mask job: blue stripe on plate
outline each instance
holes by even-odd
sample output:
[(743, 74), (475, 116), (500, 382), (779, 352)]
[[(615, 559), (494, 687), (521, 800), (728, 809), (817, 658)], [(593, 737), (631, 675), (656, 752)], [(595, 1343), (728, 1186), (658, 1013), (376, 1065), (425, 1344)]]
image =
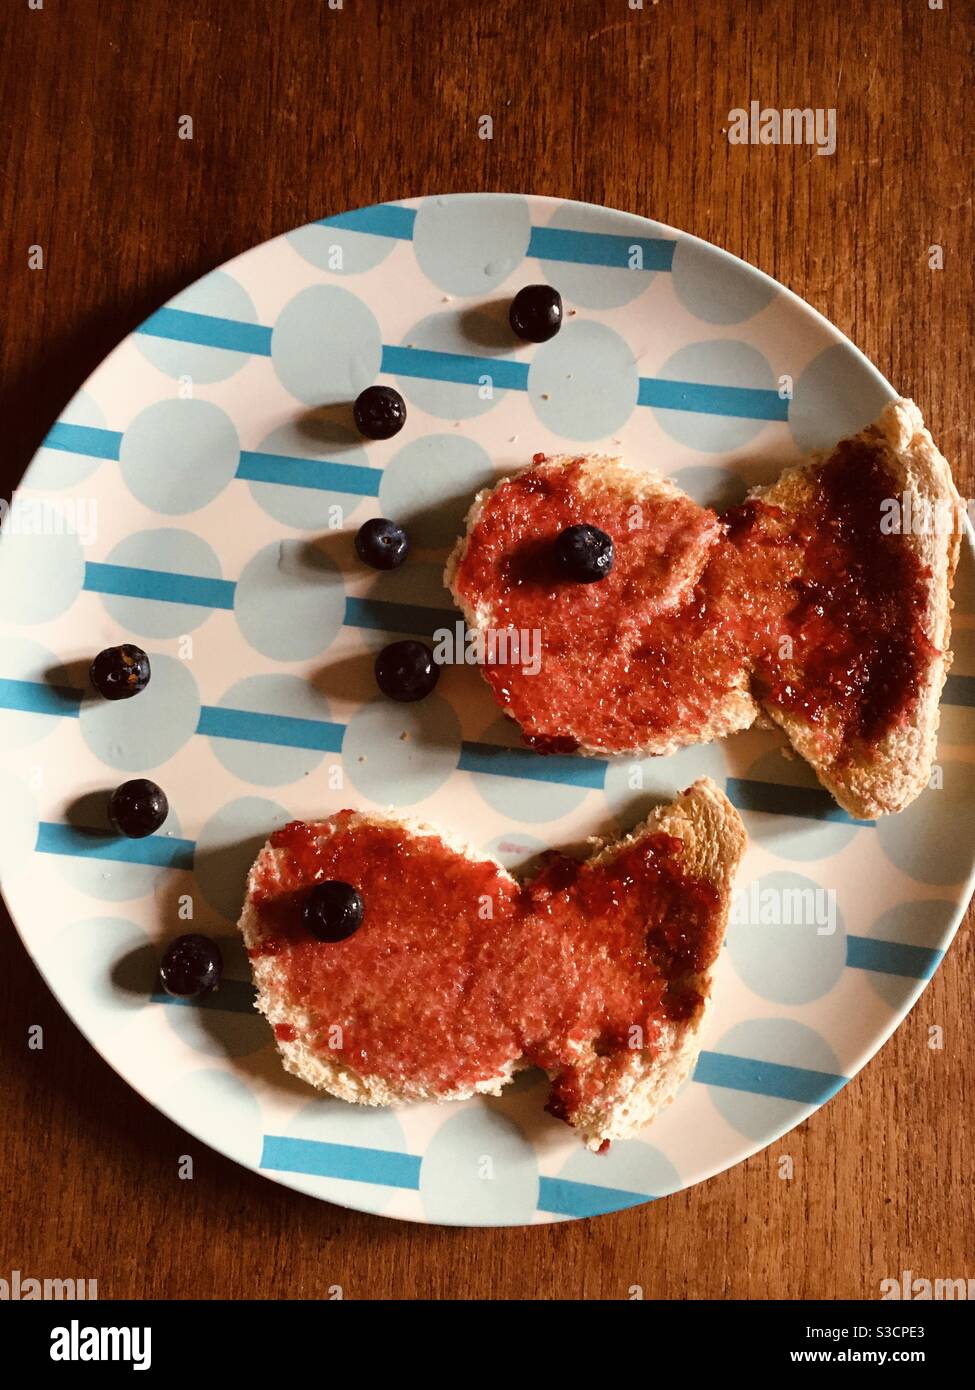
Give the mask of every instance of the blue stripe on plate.
[(724, 386), (641, 377), (638, 395), (638, 405), (689, 412), (775, 421), (788, 421), (790, 401), (781, 399), (776, 391), (756, 388)]
[(674, 240), (589, 232), (543, 226), (532, 228), (527, 254), (543, 260), (630, 269), (630, 259), (633, 247), (640, 247), (643, 263), (640, 268), (644, 271), (670, 271), (676, 244)]
[(139, 839), (120, 837), (109, 831), (82, 828), (61, 823), (39, 822), (36, 846), (36, 852), (183, 869), (192, 869), (195, 845), (193, 841), (165, 835), (153, 835)]
[(346, 600), (344, 619), (346, 625), (372, 630), (408, 633), (429, 636), (442, 628), (453, 632), (455, 623), (461, 619), (457, 612), (430, 607), (351, 597)]
[(161, 308), (135, 329), (135, 333), (208, 347), (270, 357), (272, 329), (258, 324), (171, 308)]
[(511, 748), (472, 741), (464, 741), (458, 765), (462, 771), (600, 789), (604, 786), (607, 762), (597, 758), (539, 754), (528, 749)]
[(316, 225), (329, 227), (404, 240), (412, 240), (416, 215), (415, 209), (386, 204), (358, 209), (317, 221)]
[(731, 1055), (705, 1051), (700, 1054), (693, 1078), (698, 1083), (814, 1105), (822, 1105), (847, 1083), (848, 1078), (835, 1074)]
[(325, 491), (332, 491), (359, 496), (378, 496), (381, 478), (381, 470), (373, 468), (321, 460), (250, 451), (241, 451), (236, 475), (239, 479)]
[(265, 1134), (260, 1167), (274, 1171), (293, 1172), (325, 1177), (344, 1179), (413, 1190), (419, 1190), (421, 1156), (390, 1151)]
[(939, 949), (852, 935), (847, 936), (847, 967), (922, 980), (930, 979), (945, 954)]
[(946, 679), (943, 694), (943, 700), (950, 704), (969, 707), (975, 706), (975, 677), (956, 674), (949, 674)]
[(850, 824), (859, 827), (874, 826), (877, 822), (857, 820), (836, 804), (826, 789), (791, 786), (729, 777), (726, 784), (726, 794), (736, 809)]
[(196, 732), (202, 735), (278, 746), (317, 750), (340, 753), (345, 729), (345, 725), (297, 717), (223, 707), (202, 706)]
[(653, 1196), (597, 1185), (543, 1176), (539, 1179), (538, 1210), (570, 1217), (585, 1217), (599, 1215), (639, 1205), (654, 1200)]
[(238, 1013), (251, 1014), (255, 1011), (256, 990), (250, 981), (231, 979), (223, 977), (217, 990), (204, 995), (186, 999), (173, 997), (162, 990), (157, 990), (150, 996), (153, 1003)]
[(51, 428), (43, 441), (42, 447), (98, 458), (118, 460), (122, 437), (121, 433), (104, 429), (57, 421)]
[(85, 568), (84, 589), (90, 592), (229, 610), (234, 606), (235, 583), (230, 581), (164, 571), (88, 561)]
[(501, 358), (490, 358), (399, 346), (383, 345), (381, 371), (386, 374), (462, 384), (480, 385), (483, 377), (488, 378), (493, 386), (499, 389), (527, 390), (529, 364)]
[(84, 692), (74, 688), (38, 682), (0, 678), (0, 708), (17, 711), (55, 716), (78, 717)]

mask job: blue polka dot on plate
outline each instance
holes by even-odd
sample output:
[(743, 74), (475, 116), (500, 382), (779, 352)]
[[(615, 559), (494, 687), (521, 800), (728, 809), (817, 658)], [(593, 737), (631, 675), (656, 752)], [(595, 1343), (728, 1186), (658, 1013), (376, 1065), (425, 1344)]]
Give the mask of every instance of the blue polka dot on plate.
[(239, 461), (240, 448), (236, 428), (227, 414), (213, 402), (191, 399), (168, 399), (155, 402), (140, 412), (125, 430), (120, 447), (120, 464), (123, 478), (132, 495), (150, 509), (170, 516), (195, 512), (214, 500), (234, 478)]
[[(434, 313), (420, 320), (404, 336), (401, 346), (426, 353), (471, 356), (488, 360), (474, 382), (427, 379), (421, 376), (398, 375), (397, 387), (409, 403), (438, 418), (455, 421), (470, 419), (490, 411), (507, 393), (495, 384), (490, 360), (510, 351), (514, 344), (508, 325), (488, 314), (472, 310), (465, 313), (454, 311)], [(444, 375), (452, 364), (445, 364)]]
[(457, 714), (444, 699), (434, 695), (415, 703), (403, 703), (381, 698), (363, 704), (349, 719), (342, 746), (342, 757), (345, 776), (360, 793), (378, 805), (410, 806), (423, 800), (443, 785), (458, 766), (461, 744), (461, 731)]
[(724, 751), (719, 743), (690, 746), (664, 758), (630, 759), (611, 759), (608, 764), (605, 781), (605, 794), (610, 810), (626, 829), (630, 829), (646, 817), (655, 806), (670, 800), (700, 777), (711, 776), (723, 789), (727, 772)]
[[(391, 1108), (350, 1105), (329, 1096), (320, 1096), (311, 1100), (292, 1117), (282, 1132), (285, 1141), (297, 1141), (312, 1148), (299, 1159), (310, 1167), (320, 1163), (323, 1173), (292, 1173), (288, 1181), (300, 1190), (319, 1197), (335, 1197), (334, 1178), (326, 1175), (339, 1162), (346, 1171), (345, 1161), (351, 1156), (349, 1150), (361, 1149), (370, 1151), (366, 1157), (373, 1181), (362, 1183), (358, 1194), (364, 1210), (379, 1212), (387, 1207), (396, 1189), (395, 1184), (382, 1184), (386, 1154), (390, 1155), (390, 1175), (400, 1179), (402, 1171), (401, 1155), (407, 1152), (409, 1147), (399, 1115)], [(337, 1147), (338, 1151), (334, 1156), (329, 1153)]]
[[(259, 1165), (262, 1147), (262, 1124), (260, 1107), (251, 1089), (244, 1080), (218, 1068), (207, 1068), (180, 1075), (159, 1100), (163, 1110), (191, 1135), (208, 1136), (217, 1123), (224, 1138), (220, 1148), (227, 1156), (248, 1167), (255, 1168)], [(208, 1162), (206, 1152), (193, 1156), (203, 1163)]]
[(773, 282), (753, 268), (708, 244), (691, 237), (681, 237), (677, 243), (672, 264), (671, 281), (675, 295), (682, 305), (697, 318), (711, 324), (726, 325), (740, 323), (753, 317), (767, 306), (776, 297), (777, 287)]
[(80, 715), (81, 735), (91, 752), (107, 766), (124, 771), (139, 772), (160, 766), (182, 748), (195, 732), (200, 715), (200, 699), (195, 679), (186, 663), (164, 654), (150, 653), (151, 677), (149, 684), (140, 694), (123, 700), (111, 701), (92, 696), (82, 704)]
[(520, 876), (530, 872), (533, 860), (551, 847), (545, 842), (516, 828), (507, 831), (489, 842), (485, 847), (485, 853), (497, 860), (510, 872), (514, 872)]
[(831, 796), (819, 782), (811, 767), (803, 759), (784, 757), (781, 746), (766, 751), (748, 767), (746, 776), (738, 782), (735, 800), (743, 815), (750, 838), (781, 858), (805, 861), (824, 859), (838, 853), (863, 827), (845, 819)]
[[(98, 457), (41, 445), (30, 465), (30, 487), (37, 489), (67, 489), (90, 476), (104, 461)], [(99, 429), (106, 428), (106, 420), (102, 409), (88, 392), (81, 389), (61, 411), (58, 418), (59, 422)]]
[(288, 724), (290, 720), (311, 721), (313, 725), (327, 724), (331, 717), (328, 701), (310, 683), (295, 676), (278, 674), (259, 674), (237, 681), (217, 702), (220, 710), (251, 712), (263, 716), (267, 742), (259, 741), (262, 729), (252, 721), (241, 721), (241, 737), (212, 737), (208, 740), (216, 757), (229, 771), (244, 781), (263, 786), (278, 786), (295, 781), (313, 771), (326, 756), (323, 747), (286, 746), (282, 740), (289, 738), (313, 742), (318, 731), (313, 727)]
[(892, 392), (877, 372), (866, 363), (859, 362), (856, 370), (851, 370), (849, 343), (834, 344), (821, 351), (805, 368), (793, 386), (793, 396), (789, 410), (789, 425), (796, 444), (802, 453), (831, 447), (840, 439), (858, 432), (873, 422), (892, 397)]
[(584, 1184), (615, 1189), (628, 1193), (644, 1195), (648, 1198), (664, 1196), (679, 1190), (683, 1185), (680, 1174), (669, 1158), (659, 1148), (637, 1141), (614, 1141), (607, 1153), (595, 1153), (582, 1147), (570, 1157), (558, 1174), (561, 1179)]
[[(268, 472), (282, 477), (281, 482), (251, 481), (247, 484), (255, 501), (269, 516), (286, 525), (305, 530), (336, 530), (341, 528), (373, 488), (373, 479), (367, 473), (362, 477), (363, 497), (328, 486), (331, 464), (365, 469), (369, 467), (369, 459), (360, 439), (348, 426), (323, 414), (310, 413), (281, 426), (263, 439), (256, 452), (275, 457), (265, 460)], [(286, 480), (300, 476), (301, 484)], [(305, 466), (294, 468), (295, 459)], [(314, 468), (315, 463), (323, 464), (319, 471)]]
[(527, 251), (531, 232), (528, 204), (522, 196), (496, 195), (462, 195), (448, 198), (427, 198), (419, 206), (414, 224), (413, 244), (417, 265), (434, 285), (450, 294), (464, 297), (485, 294), (502, 284), (522, 261)]
[(242, 635), (253, 648), (265, 656), (284, 661), (296, 661), (317, 656), (331, 645), (343, 624), (345, 609), (345, 590), (340, 567), (323, 551), (307, 541), (281, 540), (262, 548), (246, 565), (238, 581), (235, 594), (235, 615)]
[(705, 465), (693, 465), (678, 470), (670, 475), (671, 481), (700, 505), (721, 511), (738, 504), (743, 500), (749, 485), (736, 473), (724, 468)]
[(210, 931), (223, 957), (223, 975), (217, 991), (198, 999), (178, 1000), (157, 991), (155, 997), (167, 1023), (186, 1046), (203, 1055), (214, 1057), (245, 1057), (272, 1046), (273, 1036), (264, 1017), (254, 1009), (250, 966), (241, 937), (235, 932), (233, 936), (215, 935)]
[(382, 344), (380, 328), (371, 310), (361, 298), (342, 287), (331, 285), (314, 285), (299, 292), (280, 312), (272, 333), (271, 353), (274, 369), (283, 386), (300, 401), (309, 406), (331, 405), (353, 401), (375, 378), (380, 369)]
[[(213, 548), (195, 533), (174, 527), (135, 532), (120, 542), (107, 554), (106, 563), (116, 566), (212, 580), (223, 578), (220, 562)], [(171, 638), (196, 630), (211, 614), (214, 608), (206, 603), (184, 603), (114, 594), (103, 594), (102, 600), (109, 615), (124, 629), (140, 636)]]
[(246, 796), (227, 803), (208, 820), (198, 834), (194, 858), (194, 878), (206, 902), (228, 919), (236, 921), (242, 906), (246, 876), (258, 852), (270, 835), (293, 819), (290, 812), (277, 802), (257, 796)]
[[(101, 856), (64, 854), (52, 856), (52, 861), (61, 877), (90, 898), (107, 902), (125, 902), (147, 897), (167, 881), (170, 870), (167, 866), (133, 862)], [(69, 818), (80, 826), (103, 832), (109, 840), (118, 839), (108, 823), (107, 808), (110, 787), (85, 799), (81, 805), (76, 803)], [(180, 821), (172, 805), (165, 821), (155, 834), (159, 836), (181, 838)], [(160, 774), (161, 780), (166, 781), (164, 774)]]
[[(131, 339), (145, 358), (161, 371), (174, 379), (187, 378), (194, 384), (208, 384), (225, 380), (240, 370), (249, 361), (250, 353), (206, 346), (157, 336), (144, 332), (136, 332)], [(258, 323), (257, 313), (249, 294), (232, 275), (223, 270), (215, 270), (177, 295), (166, 305), (166, 309), (252, 324)]]
[(402, 447), (384, 468), (380, 487), (379, 502), (381, 512), (407, 528), (412, 545), (425, 548), (448, 547), (463, 530), (464, 519), (476, 493), (494, 481), (495, 471), (487, 451), (472, 439), (456, 434), (423, 435)]
[[(84, 554), (78, 536), (69, 530), (59, 534), (52, 532), (34, 534), (26, 529), (12, 529), (8, 522), (0, 533), (0, 618), (22, 625), (46, 622), (64, 613), (71, 607), (83, 587), (85, 568)], [(43, 575), (43, 583), (38, 582), (38, 575)]]
[[(59, 719), (51, 713), (35, 713), (16, 706), (29, 703), (36, 696), (53, 703), (55, 709), (65, 716), (72, 716), (77, 710), (77, 703), (70, 693), (72, 681), (53, 652), (37, 643), (14, 635), (8, 635), (0, 645), (0, 707), (0, 739), (0, 750), (26, 747), (53, 733), (59, 726)], [(41, 687), (36, 693), (30, 687)]]
[(117, 1026), (127, 1015), (147, 1007), (157, 982), (159, 953), (143, 927), (126, 918), (115, 916), (99, 916), (71, 922), (52, 936), (43, 948), (43, 963), (47, 976), (82, 1028), (103, 1025), (106, 1011)]
[(576, 809), (588, 795), (590, 788), (554, 780), (555, 763), (532, 751), (519, 741), (517, 732), (509, 719), (501, 716), (488, 727), (478, 742), (503, 749), (512, 749), (511, 766), (516, 769), (519, 762), (527, 761), (541, 770), (553, 770), (553, 780), (537, 780), (533, 777), (472, 770), (471, 780), (486, 803), (515, 822), (538, 823), (554, 821)]
[(759, 997), (781, 1004), (806, 1004), (827, 994), (842, 976), (846, 960), (846, 931), (837, 903), (835, 889), (827, 888), (805, 876), (789, 871), (776, 871), (746, 883), (739, 880), (733, 892), (731, 915), (725, 945), (739, 978)]
[[(590, 309), (613, 309), (632, 302), (648, 288), (656, 273), (646, 266), (647, 255), (643, 242), (662, 234), (662, 229), (638, 216), (575, 204), (561, 204), (538, 233), (539, 244), (558, 242), (565, 259), (553, 260), (543, 258), (538, 262), (543, 278), (558, 289), (568, 302)], [(567, 235), (556, 238), (545, 235), (550, 230)], [(606, 264), (588, 263), (598, 258)], [(578, 262), (568, 258), (577, 255)]]
[(558, 335), (535, 349), (529, 370), (528, 393), (533, 409), (543, 425), (557, 435), (576, 441), (594, 441), (621, 429), (636, 408), (639, 380), (637, 366), (631, 347), (619, 333), (600, 322), (577, 319), (566, 323)]
[[(915, 899), (897, 904), (880, 915), (865, 934), (872, 942), (893, 943), (895, 949), (887, 954), (881, 946), (877, 955), (872, 953), (865, 958), (875, 965), (882, 963), (888, 967), (863, 970), (862, 978), (880, 994), (892, 1009), (902, 1013), (925, 985), (935, 957), (929, 954), (943, 951), (949, 942), (959, 916), (959, 904), (948, 899)], [(902, 953), (895, 950), (900, 946), (921, 948), (925, 958), (923, 967), (916, 957), (906, 961)]]
[(528, 1224), (532, 1219), (537, 1205), (539, 1185), (538, 1163), (534, 1147), (512, 1120), (490, 1106), (473, 1104), (448, 1118), (427, 1143), (420, 1171), (420, 1195), (428, 1220), (444, 1224), (472, 1226), (503, 1224)]
[[(654, 373), (654, 377), (668, 381), (768, 390), (778, 389), (770, 365), (763, 353), (743, 342), (726, 339), (713, 339), (690, 344), (678, 350)], [(663, 430), (680, 443), (702, 452), (722, 453), (743, 447), (755, 439), (768, 423), (764, 420), (653, 406), (653, 414)]]
[[(841, 1074), (836, 1055), (823, 1037), (812, 1028), (788, 1018), (765, 1018), (745, 1021), (734, 1026), (709, 1046), (720, 1055), (770, 1063), (825, 1075), (800, 1078), (805, 1093), (822, 1095), (832, 1086), (827, 1078)], [(737, 1132), (756, 1142), (769, 1143), (803, 1119), (823, 1102), (754, 1093), (728, 1085), (708, 1085), (710, 1099), (723, 1117)], [(750, 1069), (731, 1062), (723, 1067), (726, 1080), (731, 1083), (740, 1069), (743, 1082), (750, 1084)]]
[(383, 262), (392, 252), (398, 243), (393, 237), (355, 230), (331, 224), (327, 219), (297, 228), (287, 234), (287, 241), (304, 260), (322, 270), (339, 275), (357, 275), (372, 269)]
[(903, 812), (878, 818), (876, 833), (885, 855), (902, 872), (923, 883), (943, 886), (963, 882), (971, 873), (971, 807), (975, 786), (975, 765), (966, 761), (946, 761), (936, 764), (944, 785), (929, 787)]

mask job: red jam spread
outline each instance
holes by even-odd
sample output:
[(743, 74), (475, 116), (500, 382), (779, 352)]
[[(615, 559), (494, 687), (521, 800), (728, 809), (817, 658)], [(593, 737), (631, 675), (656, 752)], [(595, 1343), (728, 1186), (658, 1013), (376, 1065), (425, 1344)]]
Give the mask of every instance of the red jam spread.
[[(295, 821), (272, 837), (276, 863), (259, 871), (252, 895), (261, 925), (261, 942), (251, 955), (275, 955), (283, 965), (288, 1003), (309, 1011), (313, 1043), (362, 1074), (386, 1079), (391, 1085), (444, 1094), (499, 1076), (519, 1057), (554, 1074), (549, 1109), (569, 1121), (583, 1104), (608, 1097), (636, 1050), (654, 1050), (663, 1024), (691, 1019), (702, 1003), (693, 978), (712, 964), (719, 946), (719, 900), (713, 887), (683, 874), (681, 840), (661, 833), (647, 837), (602, 866), (551, 853), (533, 878), (520, 885), (493, 861), (471, 861), (435, 836), (417, 835), (402, 827), (351, 823), (347, 810), (318, 826)], [(320, 943), (303, 926), (301, 908), (306, 888), (329, 878), (356, 886), (364, 902), (363, 922), (354, 935), (337, 943)]]
[[(493, 626), (541, 633), (540, 670), (508, 664), (482, 668), (498, 700), (540, 752), (570, 752), (581, 743), (608, 752), (632, 750), (675, 737), (692, 742), (746, 675), (757, 699), (805, 719), (838, 749), (876, 739), (910, 713), (926, 666), (937, 654), (924, 635), (928, 576), (903, 536), (881, 532), (881, 502), (896, 492), (880, 451), (861, 441), (847, 441), (817, 470), (809, 501), (797, 512), (752, 500), (719, 516), (684, 496), (640, 502), (599, 483), (582, 460), (556, 465), (541, 460), (488, 497), (454, 578), (457, 593), (469, 607), (489, 605)], [(605, 530), (614, 539), (615, 565), (603, 581), (571, 583), (556, 568), (554, 542), (563, 529), (583, 521)]]

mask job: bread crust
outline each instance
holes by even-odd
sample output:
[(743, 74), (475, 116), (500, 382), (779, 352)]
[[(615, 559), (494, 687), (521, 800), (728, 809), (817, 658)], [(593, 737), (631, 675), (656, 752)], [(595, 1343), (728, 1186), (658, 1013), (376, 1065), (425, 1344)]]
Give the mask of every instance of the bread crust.
[[(687, 1020), (668, 1024), (654, 1047), (633, 1052), (624, 1075), (572, 1120), (586, 1147), (598, 1150), (605, 1142), (638, 1132), (671, 1099), (695, 1063), (711, 990), (712, 970), (727, 926), (734, 875), (747, 842), (741, 818), (720, 789), (706, 777), (695, 783), (671, 803), (655, 810), (630, 834), (621, 840), (592, 840), (590, 860), (603, 865), (646, 836), (662, 832), (684, 841), (683, 868), (688, 875), (708, 882), (720, 896), (712, 956), (705, 969), (679, 982), (696, 990), (702, 1003)], [(393, 1087), (385, 1078), (358, 1073), (338, 1055), (325, 1055), (311, 1043), (311, 1022), (305, 1010), (288, 998), (282, 966), (275, 956), (259, 954), (263, 936), (261, 919), (253, 900), (253, 889), (274, 877), (282, 853), (269, 842), (261, 849), (248, 878), (248, 892), (238, 926), (251, 957), (257, 1007), (275, 1031), (283, 1068), (319, 1090), (355, 1104), (397, 1106), (416, 1101), (440, 1102), (467, 1099), (478, 1093), (497, 1095), (527, 1063), (515, 1058), (495, 1076), (472, 1086), (442, 1091), (407, 1085)], [(445, 845), (475, 862), (487, 860), (455, 837), (410, 818), (361, 812), (342, 822), (347, 829), (365, 825), (385, 825), (439, 838)], [(342, 833), (328, 820), (314, 827), (318, 833)], [(515, 878), (502, 869), (504, 877), (514, 885)], [(276, 1032), (284, 1024), (284, 1039)]]

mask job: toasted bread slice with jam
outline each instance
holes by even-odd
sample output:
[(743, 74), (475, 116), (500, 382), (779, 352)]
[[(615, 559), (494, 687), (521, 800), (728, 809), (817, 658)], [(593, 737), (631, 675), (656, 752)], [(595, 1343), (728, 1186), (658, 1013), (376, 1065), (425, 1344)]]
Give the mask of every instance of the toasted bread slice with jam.
[[(951, 661), (951, 590), (962, 538), (961, 505), (947, 462), (935, 446), (913, 401), (897, 400), (888, 404), (874, 425), (832, 451), (786, 471), (776, 483), (752, 494), (766, 504), (792, 515), (817, 514), (811, 503), (824, 471), (841, 477), (846, 505), (892, 529), (881, 531), (884, 552), (867, 559), (884, 570), (866, 589), (873, 607), (862, 614), (863, 631), (876, 634), (871, 667), (856, 694), (861, 707), (885, 696), (888, 716), (858, 731), (844, 726), (842, 700), (824, 700), (819, 721), (758, 694), (764, 708), (842, 807), (858, 818), (867, 819), (904, 809), (927, 785), (936, 752), (940, 697)], [(851, 612), (848, 622), (857, 622), (860, 615)]]
[[(296, 823), (271, 837), (252, 867), (240, 925), (257, 986), (257, 1006), (272, 1025), (285, 1068), (311, 1085), (349, 1101), (374, 1105), (461, 1099), (483, 1092), (497, 1095), (520, 1067), (538, 1064), (551, 1078), (550, 1112), (574, 1126), (593, 1150), (640, 1129), (668, 1102), (695, 1062), (715, 963), (727, 925), (733, 878), (746, 843), (739, 814), (714, 784), (703, 778), (621, 840), (597, 843), (583, 862), (552, 853), (533, 877), (520, 882), (495, 861), (419, 822), (344, 811), (320, 823)], [(305, 924), (302, 906), (315, 883), (335, 879), (355, 887), (364, 905), (361, 927), (346, 940), (317, 940)]]

